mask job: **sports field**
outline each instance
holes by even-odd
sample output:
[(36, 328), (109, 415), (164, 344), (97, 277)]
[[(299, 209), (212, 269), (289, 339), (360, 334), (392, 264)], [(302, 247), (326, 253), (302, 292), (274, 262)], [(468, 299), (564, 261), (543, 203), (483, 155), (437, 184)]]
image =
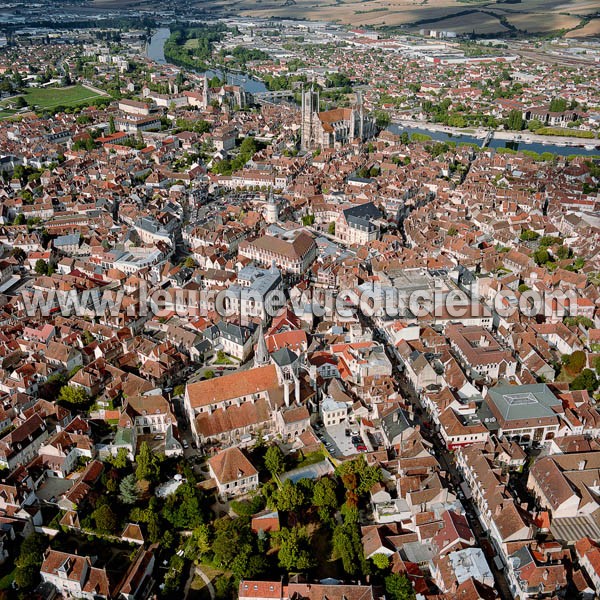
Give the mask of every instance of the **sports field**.
[(32, 107), (37, 106), (43, 109), (59, 106), (71, 107), (86, 104), (93, 104), (94, 100), (105, 97), (104, 96), (80, 85), (76, 85), (63, 88), (29, 88), (23, 95), (29, 106)]

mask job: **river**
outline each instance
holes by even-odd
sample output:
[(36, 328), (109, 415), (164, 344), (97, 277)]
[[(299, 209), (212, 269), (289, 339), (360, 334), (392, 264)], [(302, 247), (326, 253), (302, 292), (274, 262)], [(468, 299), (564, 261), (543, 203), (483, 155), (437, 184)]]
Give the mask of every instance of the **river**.
[[(225, 79), (229, 85), (238, 85), (242, 87), (249, 93), (259, 93), (268, 91), (266, 85), (261, 81), (242, 73), (225, 72), (220, 70), (209, 70), (204, 73), (189, 69), (202, 75), (205, 74), (209, 78), (217, 76), (221, 79)], [(165, 27), (156, 30), (146, 48), (146, 56), (159, 64), (167, 64), (164, 53), (164, 45), (170, 34), (170, 29)]]
[[(528, 150), (540, 153), (547, 152), (559, 155), (574, 155), (595, 156), (600, 155), (600, 149), (587, 149), (583, 146), (590, 144), (599, 144), (598, 140), (582, 140), (582, 146), (563, 146), (556, 143), (518, 142), (493, 138), (488, 147), (495, 148), (505, 147), (515, 150)], [(434, 131), (393, 123), (388, 129), (397, 134), (405, 131), (410, 134), (415, 133), (425, 134), (438, 141), (451, 141), (459, 143), (469, 143), (481, 145), (482, 139), (467, 134), (455, 134), (439, 131)], [(205, 71), (208, 78), (218, 76), (221, 80), (226, 78), (227, 84), (240, 86), (250, 93), (259, 93), (268, 91), (264, 82), (242, 73), (225, 72), (217, 69)], [(164, 45), (170, 34), (170, 28), (164, 27), (155, 31), (146, 49), (146, 55), (157, 63), (166, 64), (164, 53)]]
[[(514, 150), (529, 150), (540, 154), (546, 152), (554, 154), (567, 156), (571, 155), (600, 156), (600, 148), (593, 149), (589, 149), (579, 146), (561, 146), (554, 143), (518, 142), (493, 138), (488, 146), (491, 148), (508, 148)], [(454, 134), (441, 131), (434, 131), (421, 128), (406, 126), (399, 123), (393, 123), (387, 129), (396, 134), (399, 134), (405, 131), (409, 134), (417, 133), (429, 136), (434, 140), (443, 142), (447, 141), (459, 143), (468, 143), (481, 145), (483, 140), (474, 136), (462, 134)], [(598, 140), (582, 140), (582, 144), (596, 144), (600, 143)]]

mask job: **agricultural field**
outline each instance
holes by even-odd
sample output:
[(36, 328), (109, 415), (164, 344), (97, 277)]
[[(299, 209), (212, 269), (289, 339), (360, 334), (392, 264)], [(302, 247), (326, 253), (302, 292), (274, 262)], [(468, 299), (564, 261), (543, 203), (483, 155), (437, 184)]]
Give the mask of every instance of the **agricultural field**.
[[(598, 13), (598, 0), (523, 0), (517, 3), (500, 3), (482, 0), (327, 0), (320, 2), (313, 0), (263, 0), (259, 4), (254, 0), (242, 0), (231, 2), (223, 0), (199, 0), (194, 6), (199, 9), (212, 10), (224, 15), (238, 15), (268, 18), (274, 17), (331, 21), (357, 26), (377, 27), (381, 26), (396, 27), (401, 26), (411, 31), (421, 28), (453, 29), (458, 32), (501, 33), (508, 29), (518, 32), (534, 32), (539, 33), (563, 30), (569, 31), (581, 23), (584, 16)], [(588, 25), (573, 31), (569, 37), (583, 37), (597, 34), (600, 29), (600, 19), (593, 19)]]

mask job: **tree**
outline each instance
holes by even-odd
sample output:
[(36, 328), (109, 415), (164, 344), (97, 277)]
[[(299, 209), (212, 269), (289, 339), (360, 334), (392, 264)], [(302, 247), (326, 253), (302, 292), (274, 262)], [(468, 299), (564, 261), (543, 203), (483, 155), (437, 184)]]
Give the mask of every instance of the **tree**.
[(115, 123), (114, 118), (112, 115), (109, 120), (109, 134), (114, 134), (116, 131)]
[(26, 538), (21, 545), (19, 555), (15, 562), (16, 568), (14, 577), (17, 584), (21, 589), (27, 589), (33, 587), (39, 580), (40, 567), (43, 561), (44, 553), (48, 545), (46, 537), (38, 533), (33, 533)]
[(507, 128), (511, 130), (519, 131), (523, 129), (524, 125), (524, 122), (521, 111), (517, 110), (512, 110), (509, 114), (507, 120)]
[(541, 265), (545, 264), (549, 262), (550, 258), (548, 251), (544, 248), (540, 248), (533, 253), (533, 257), (536, 264)]
[(329, 222), (328, 231), (329, 235), (335, 235), (335, 222), (331, 222), (330, 224)]
[(303, 493), (299, 486), (296, 485), (288, 478), (276, 493), (276, 502), (278, 510), (286, 512), (293, 512), (299, 509), (304, 502), (305, 498)]
[(15, 218), (13, 225), (17, 225), (16, 226), (25, 224), (26, 221), (23, 213), (19, 213)]
[(369, 566), (366, 561), (364, 554), (362, 543), (358, 527), (358, 523), (345, 523), (336, 527), (333, 534), (333, 552), (335, 557), (341, 559), (344, 570), (349, 576), (366, 575), (369, 573)]
[(586, 390), (590, 393), (592, 393), (598, 388), (599, 382), (594, 372), (590, 369), (585, 369), (571, 382), (571, 390)]
[(92, 512), (91, 516), (95, 524), (97, 530), (102, 533), (110, 534), (115, 532), (118, 526), (118, 518), (108, 504), (104, 504)]
[(37, 274), (42, 275), (46, 275), (48, 272), (48, 266), (47, 262), (42, 259), (38, 259), (35, 264), (35, 265), (34, 269)]
[(567, 373), (573, 376), (579, 374), (586, 365), (586, 355), (584, 351), (578, 350), (569, 355), (562, 355), (562, 361), (565, 366)]
[(377, 569), (384, 570), (389, 567), (389, 557), (382, 553), (377, 553), (371, 557), (372, 562)]
[(168, 496), (162, 511), (163, 518), (171, 524), (176, 529), (192, 529), (202, 524), (205, 517), (203, 507), (201, 501), (201, 492), (189, 481), (179, 487), (176, 493)]
[(356, 459), (342, 463), (336, 470), (337, 474), (341, 477), (347, 490), (355, 492), (360, 496), (367, 494), (375, 484), (381, 480), (382, 474), (379, 467), (368, 465), (363, 456)]
[(279, 545), (278, 555), (279, 565), (287, 571), (291, 571), (295, 570), (302, 571), (309, 569), (314, 565), (314, 561), (313, 556), (310, 550), (308, 537), (305, 530), (299, 527), (292, 528), (282, 528), (280, 531), (273, 534), (273, 542)]
[(391, 121), (390, 116), (388, 112), (383, 110), (374, 111), (373, 115), (375, 119), (377, 127), (381, 129), (384, 129), (388, 127)]
[(119, 486), (120, 496), (121, 501), (125, 504), (131, 505), (137, 503), (139, 496), (139, 491), (136, 478), (134, 474), (130, 474), (123, 479), (122, 480)]
[(215, 536), (212, 547), (215, 560), (218, 565), (228, 568), (233, 562), (239, 552), (243, 551), (245, 547), (252, 545), (252, 536), (248, 519), (233, 519), (226, 517), (214, 521)]
[(192, 269), (196, 267), (196, 263), (193, 257), (190, 256), (186, 258), (186, 259), (184, 262), (184, 266), (187, 268)]
[(338, 501), (336, 493), (336, 486), (333, 480), (327, 477), (324, 477), (316, 482), (313, 495), (313, 505), (319, 508), (326, 509), (330, 511), (335, 511), (338, 506)]
[(151, 482), (155, 482), (158, 480), (160, 472), (160, 466), (158, 457), (153, 454), (146, 441), (141, 443), (139, 452), (136, 458), (136, 477), (138, 480), (147, 480)]
[(450, 237), (454, 237), (458, 234), (458, 230), (453, 226), (448, 229), (448, 236)]
[(212, 532), (210, 526), (207, 524), (202, 524), (194, 529), (192, 534), (190, 543), (197, 551), (200, 556), (206, 555), (210, 551), (211, 547)]
[(551, 101), (549, 107), (549, 112), (563, 112), (567, 110), (567, 100), (563, 98), (559, 97), (554, 97)]
[(535, 133), (537, 131), (543, 127), (543, 125), (541, 121), (537, 119), (533, 119), (528, 122), (527, 126), (530, 131)]
[(520, 240), (523, 241), (533, 241), (539, 238), (539, 233), (535, 232), (536, 231), (525, 229), (520, 235)]
[(416, 596), (413, 588), (410, 582), (405, 575), (397, 574), (390, 574), (385, 579), (385, 586), (386, 596), (391, 600), (414, 600)]
[(106, 462), (107, 462), (117, 469), (122, 469), (126, 467), (128, 463), (128, 451), (124, 448), (119, 448), (116, 455), (112, 456), (112, 455), (106, 458)]
[(82, 387), (67, 386), (62, 387), (59, 393), (58, 400), (72, 405), (78, 405), (86, 403), (88, 401), (88, 397), (86, 392)]
[(266, 451), (264, 460), (265, 466), (270, 473), (274, 477), (284, 472), (285, 470), (285, 458), (280, 448), (276, 445), (272, 445)]

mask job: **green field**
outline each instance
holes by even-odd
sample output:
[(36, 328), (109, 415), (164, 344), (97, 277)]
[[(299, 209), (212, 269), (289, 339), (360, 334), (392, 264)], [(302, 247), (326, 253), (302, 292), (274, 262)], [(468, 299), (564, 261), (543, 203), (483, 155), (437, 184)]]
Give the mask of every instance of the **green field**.
[(594, 132), (575, 129), (562, 128), (548, 127), (542, 127), (536, 131), (537, 134), (542, 135), (554, 136), (567, 137), (574, 137), (586, 139), (594, 139), (595, 137)]
[(38, 106), (43, 109), (59, 106), (69, 107), (86, 104), (92, 104), (94, 100), (105, 97), (80, 85), (61, 88), (32, 88), (27, 90), (23, 95), (30, 107)]

